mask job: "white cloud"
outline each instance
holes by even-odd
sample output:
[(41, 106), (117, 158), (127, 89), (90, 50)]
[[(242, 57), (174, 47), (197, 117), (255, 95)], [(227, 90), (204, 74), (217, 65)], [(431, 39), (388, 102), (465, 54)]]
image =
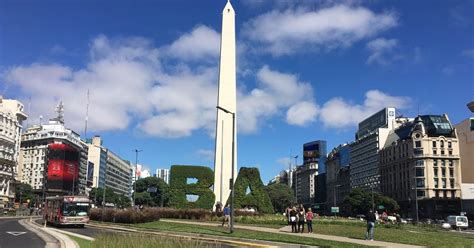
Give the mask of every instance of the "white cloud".
[[(257, 73), (257, 79), (259, 83), (258, 88), (251, 90), (249, 94), (240, 93), (238, 104), (239, 118), (238, 122), (239, 126), (239, 131), (246, 133), (256, 132), (263, 121), (277, 114), (281, 111), (285, 110), (302, 102), (313, 103), (312, 88), (310, 84), (305, 82), (300, 82), (296, 75), (283, 73), (271, 69), (265, 65)], [(299, 124), (288, 122), (290, 124)]]
[(461, 54), (461, 55), (469, 58), (474, 59), (474, 49), (466, 49), (462, 51)]
[(410, 97), (396, 96), (392, 96), (377, 90), (371, 90), (366, 93), (363, 104), (354, 104), (346, 101), (339, 97), (334, 98), (325, 103), (320, 110), (320, 119), (326, 127), (337, 128), (344, 128), (356, 125), (361, 121), (380, 110), (386, 107), (395, 107), (400, 109), (404, 109), (408, 108), (411, 101)]
[(313, 121), (316, 119), (318, 113), (318, 109), (314, 102), (303, 101), (305, 102), (300, 102), (296, 104), (289, 108), (287, 112), (286, 119), (287, 123), (294, 125), (303, 126), (304, 126)]
[(214, 159), (214, 151), (212, 150), (204, 149), (200, 149), (196, 151), (197, 154), (206, 160), (211, 161), (215, 160)]
[(372, 64), (377, 63), (382, 65), (386, 65), (390, 63), (391, 63), (392, 58), (389, 57), (394, 48), (398, 45), (398, 41), (395, 39), (376, 38), (378, 39), (376, 39), (371, 41), (367, 44), (367, 48), (370, 50), (371, 54), (367, 60), (366, 63), (368, 64)]
[(261, 15), (244, 24), (243, 34), (251, 40), (260, 43), (259, 51), (262, 49), (276, 56), (291, 54), (299, 51), (304, 52), (316, 49), (331, 49), (351, 46), (354, 42), (371, 37), (383, 31), (391, 28), (397, 25), (397, 18), (395, 14), (391, 13), (375, 13), (368, 9), (363, 7), (355, 7), (347, 5), (337, 5), (315, 10), (300, 8), (291, 8), (283, 11), (275, 10)]
[(208, 60), (212, 60), (217, 62), (217, 58), (219, 54), (220, 48), (220, 34), (213, 29), (203, 25), (199, 25), (193, 29), (190, 33), (185, 34), (180, 37), (169, 46), (164, 49), (168, 56), (177, 58), (181, 59), (185, 61)]

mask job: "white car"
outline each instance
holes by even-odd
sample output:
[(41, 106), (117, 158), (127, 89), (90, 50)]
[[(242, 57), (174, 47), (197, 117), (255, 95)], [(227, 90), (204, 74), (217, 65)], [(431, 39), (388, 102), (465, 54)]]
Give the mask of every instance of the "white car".
[(467, 229), (468, 227), (468, 218), (465, 216), (456, 216), (452, 215), (447, 217), (447, 221), (452, 228), (459, 229)]

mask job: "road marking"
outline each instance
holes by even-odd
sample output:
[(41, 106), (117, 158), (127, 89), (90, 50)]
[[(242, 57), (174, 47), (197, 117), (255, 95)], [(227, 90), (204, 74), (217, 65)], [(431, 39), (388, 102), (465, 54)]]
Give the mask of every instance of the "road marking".
[(10, 232), (5, 232), (14, 236), (19, 236), (24, 234), (27, 232), (16, 232), (8, 231)]

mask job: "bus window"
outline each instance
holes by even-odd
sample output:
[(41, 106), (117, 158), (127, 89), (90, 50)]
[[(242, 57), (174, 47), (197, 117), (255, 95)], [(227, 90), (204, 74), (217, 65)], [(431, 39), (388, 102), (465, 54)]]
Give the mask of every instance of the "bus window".
[(63, 202), (63, 209), (62, 207), (63, 216), (86, 216), (88, 215), (89, 205), (88, 203), (78, 203), (72, 202), (74, 203), (69, 203), (65, 202), (64, 204)]

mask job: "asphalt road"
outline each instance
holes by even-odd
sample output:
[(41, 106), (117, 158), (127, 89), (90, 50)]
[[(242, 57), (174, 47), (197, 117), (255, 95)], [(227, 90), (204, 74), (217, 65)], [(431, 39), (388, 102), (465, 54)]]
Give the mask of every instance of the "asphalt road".
[(0, 219), (0, 248), (44, 248), (46, 244), (41, 238), (34, 233), (31, 232), (18, 223), (19, 219)]

